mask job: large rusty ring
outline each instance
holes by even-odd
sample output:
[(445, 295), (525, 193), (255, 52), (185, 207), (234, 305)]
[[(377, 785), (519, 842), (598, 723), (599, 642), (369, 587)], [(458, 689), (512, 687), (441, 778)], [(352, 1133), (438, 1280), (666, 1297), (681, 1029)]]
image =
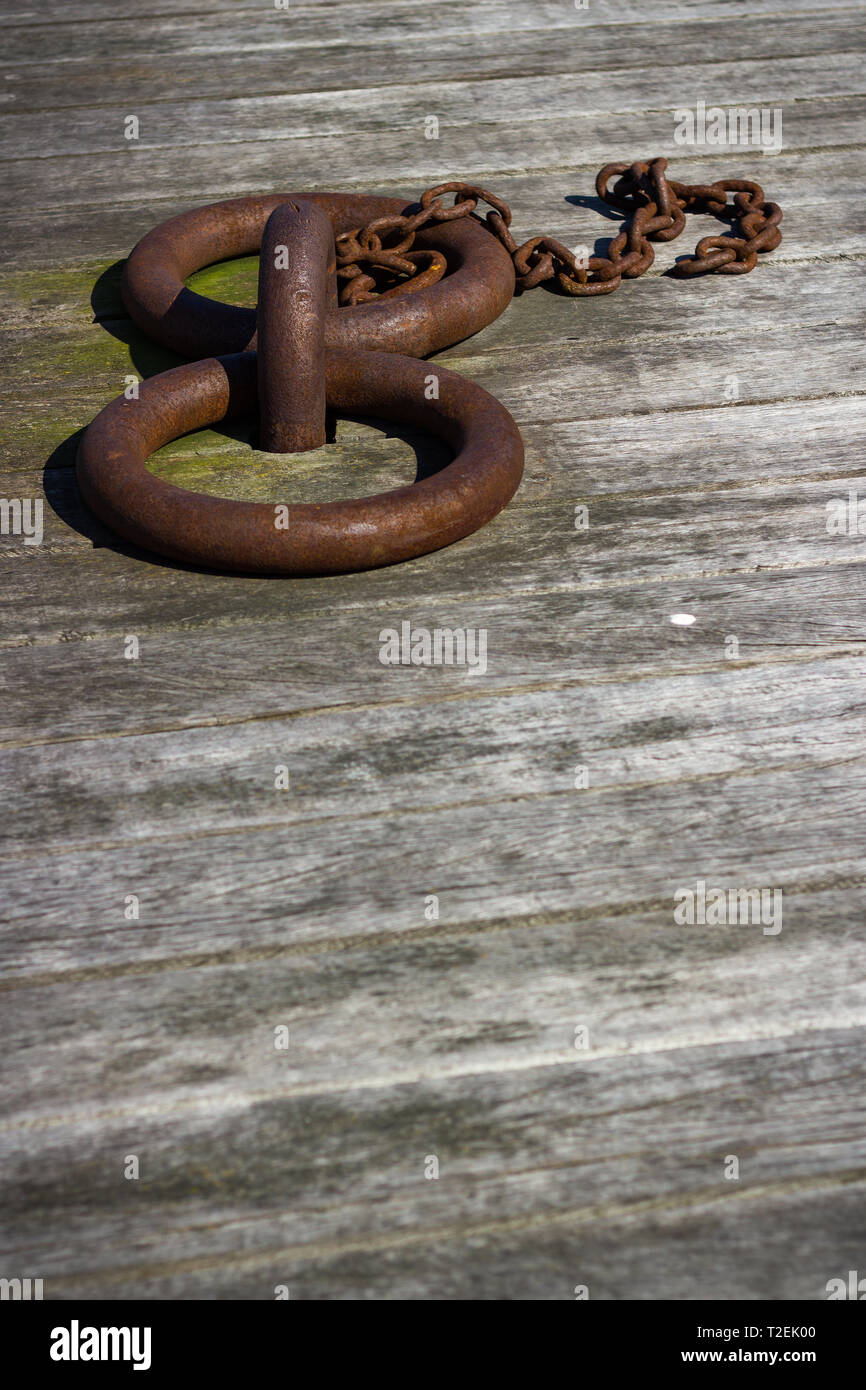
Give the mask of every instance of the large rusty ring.
[(107, 525), (134, 542), (173, 559), (242, 572), (308, 575), (355, 571), (410, 559), (454, 542), (485, 524), (506, 504), (518, 486), (523, 468), (523, 446), (516, 426), (505, 408), (477, 384), (437, 366), (439, 399), (425, 400), (424, 387), (431, 365), (393, 354), (328, 350), (325, 365), (327, 400), (335, 409), (415, 422), (446, 440), (458, 452), (451, 463), (433, 475), (385, 494), (324, 504), (268, 504), (232, 501), (182, 490), (150, 473), (145, 464), (149, 454), (184, 432), (206, 427), (254, 407), (256, 396), (256, 353), (209, 359), (175, 368), (141, 384), (137, 402), (120, 397), (105, 408), (87, 430), (78, 454), (78, 480), (85, 500)]
[[(514, 271), (508, 252), (473, 220), (446, 221), (419, 236), (418, 252), (431, 260), (419, 280), (374, 301), (337, 308), (334, 237), (366, 220), (393, 216), (405, 206), (399, 200), (340, 194), (305, 194), (239, 199), (186, 213), (150, 232), (128, 258), (123, 285), (124, 300), (133, 319), (155, 339), (186, 355), (207, 358), (161, 374), (109, 405), (86, 431), (78, 451), (77, 475), (84, 500), (110, 527), (137, 544), (178, 560), (249, 573), (320, 574), (356, 571), (412, 558), (459, 540), (490, 520), (511, 499), (522, 475), (524, 447), (508, 411), (479, 387), (441, 367), (432, 372), (417, 359), (478, 331), (500, 314), (514, 293)], [(259, 402), (261, 447), (277, 454), (312, 449), (325, 442), (325, 407), (419, 424), (445, 439), (457, 452), (450, 465), (413, 485), (370, 497), (327, 504), (247, 503), (184, 491), (154, 476), (146, 467), (149, 454), (178, 437), (254, 407)], [(258, 312), (205, 299), (184, 287), (183, 280), (206, 263), (260, 250)]]
[[(208, 299), (184, 287), (184, 280), (200, 268), (226, 258), (258, 254), (270, 214), (289, 201), (302, 201), (319, 206), (329, 217), (335, 236), (374, 219), (404, 212), (407, 204), (400, 199), (339, 193), (286, 193), (229, 200), (186, 212), (154, 228), (137, 245), (126, 263), (122, 288), (124, 303), (132, 319), (152, 338), (184, 356), (194, 358), (245, 351), (256, 347), (256, 311)], [(436, 284), (398, 297), (384, 297), (378, 302), (343, 307), (327, 317), (326, 347), (377, 350), (421, 357), (445, 348), (480, 331), (503, 313), (514, 295), (514, 267), (508, 252), (479, 222), (467, 217), (430, 226), (416, 234), (415, 249), (442, 252), (450, 273)]]

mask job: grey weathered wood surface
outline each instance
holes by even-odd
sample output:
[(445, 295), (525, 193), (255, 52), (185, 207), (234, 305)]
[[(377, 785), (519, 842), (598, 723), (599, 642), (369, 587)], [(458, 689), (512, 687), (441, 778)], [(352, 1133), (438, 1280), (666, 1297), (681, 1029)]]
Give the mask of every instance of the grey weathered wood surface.
[[(4, 788), (0, 1275), (43, 1277), (47, 1297), (271, 1298), (280, 1283), (296, 1298), (570, 1298), (579, 1283), (595, 1298), (823, 1298), (827, 1281), (866, 1259), (864, 1112), (864, 537), (826, 533), (826, 502), (863, 493), (864, 12), (829, 0), (632, 3), (441, 3), (366, 0), (290, 7), (195, 0), (128, 13), (104, 0), (5, 12), (0, 163), (7, 195), (0, 392), (5, 430), (0, 495), (47, 497), (44, 544), (0, 537), (0, 764)], [(750, 276), (676, 282), (662, 273), (685, 246), (659, 247), (653, 273), (606, 298), (573, 302), (539, 290), (440, 359), (486, 386), (515, 413), (527, 445), (527, 476), (513, 504), (484, 531), (446, 552), (376, 574), (300, 582), (211, 575), (162, 564), (118, 544), (79, 504), (72, 471), (77, 433), (134, 371), (148, 375), (174, 360), (134, 332), (118, 298), (118, 262), (147, 227), (195, 202), (272, 189), (357, 187), (407, 195), (445, 176), (477, 179), (512, 202), (518, 236), (544, 230), (575, 246), (611, 236), (592, 191), (600, 163), (666, 153), (678, 178), (756, 176), (785, 212), (783, 245)], [(249, 451), (249, 431), (207, 432), (166, 448), (152, 466), (181, 484), (230, 496), (324, 498), (389, 488), (442, 456), (412, 433), (343, 420), (326, 450), (286, 462)], [(697, 101), (782, 107), (785, 143), (779, 153), (677, 146), (672, 110)], [(488, 630), (488, 670), (384, 668), (378, 660), (380, 630), (404, 622)], [(783, 889), (783, 929), (677, 926), (673, 893), (696, 883)], [(121, 136), (128, 112), (143, 122), (137, 148)], [(290, 790), (274, 790), (275, 765), (290, 767)], [(423, 139), (427, 114), (441, 119), (439, 141)], [(140, 898), (140, 920), (124, 920), (126, 895)], [(718, 224), (692, 218), (688, 244)], [(425, 895), (439, 895), (439, 920), (425, 920)], [(140, 1157), (139, 1181), (122, 1176), (130, 1153)], [(139, 660), (123, 659), (126, 636), (139, 637)]]

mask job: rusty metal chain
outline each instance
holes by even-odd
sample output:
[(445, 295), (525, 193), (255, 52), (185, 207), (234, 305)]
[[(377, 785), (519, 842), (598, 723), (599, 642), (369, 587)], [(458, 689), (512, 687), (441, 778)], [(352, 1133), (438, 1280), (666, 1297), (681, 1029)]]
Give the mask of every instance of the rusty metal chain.
[[(519, 246), (510, 232), (512, 213), (507, 204), (484, 188), (459, 181), (442, 183), (423, 192), (417, 212), (381, 218), (336, 237), (339, 302), (344, 305), (355, 305), (406, 292), (410, 282), (435, 283), (448, 269), (436, 252), (412, 251), (416, 234), (427, 226), (474, 215), (481, 201), (489, 206), (484, 223), (512, 256), (518, 289), (525, 291), (555, 277), (561, 291), (574, 296), (606, 294), (616, 289), (624, 278), (637, 278), (654, 264), (652, 241), (671, 241), (684, 230), (686, 212), (706, 212), (738, 222), (740, 235), (706, 236), (698, 243), (694, 255), (678, 261), (672, 272), (686, 278), (714, 271), (730, 274), (747, 273), (757, 265), (757, 252), (775, 249), (781, 242), (782, 209), (766, 199), (761, 186), (751, 180), (733, 179), (690, 185), (666, 178), (667, 159), (607, 164), (596, 176), (598, 197), (626, 214), (626, 225), (611, 242), (606, 256), (592, 256), (582, 263), (571, 250), (550, 236), (534, 236)], [(452, 206), (446, 207), (440, 198), (451, 191), (456, 195)], [(733, 206), (728, 204), (727, 192), (734, 192)], [(612, 190), (607, 184), (618, 175)]]

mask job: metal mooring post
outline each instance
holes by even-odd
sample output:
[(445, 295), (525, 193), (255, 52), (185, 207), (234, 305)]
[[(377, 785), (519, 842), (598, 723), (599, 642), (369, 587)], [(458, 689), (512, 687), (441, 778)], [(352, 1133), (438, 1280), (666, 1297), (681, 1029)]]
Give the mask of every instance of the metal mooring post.
[[(686, 211), (710, 212), (739, 224), (739, 236), (706, 237), (673, 270), (681, 276), (746, 273), (781, 241), (781, 211), (754, 182), (739, 179), (694, 186), (667, 180), (665, 159), (604, 166), (595, 183), (600, 197), (623, 212), (627, 224), (602, 255), (582, 260), (552, 237), (535, 236), (519, 246), (511, 235), (511, 209), (491, 192), (458, 181), (427, 189), (417, 205), (386, 197), (338, 193), (283, 194), (232, 200), (187, 212), (155, 228), (134, 248), (124, 270), (123, 297), (130, 316), (150, 337), (193, 361), (141, 383), (137, 399), (114, 400), (84, 432), (77, 456), (77, 476), (84, 500), (107, 525), (137, 545), (180, 561), (239, 572), (307, 575), (349, 572), (403, 561), (444, 547), (485, 525), (510, 501), (523, 475), (523, 446), (516, 424), (504, 407), (481, 388), (438, 364), (432, 373), (424, 358), (480, 331), (502, 313), (516, 293), (550, 280), (563, 292), (578, 297), (610, 293), (653, 265), (652, 241), (671, 240), (683, 230)], [(314, 449), (324, 443), (326, 408), (414, 424), (440, 437), (455, 451), (451, 463), (431, 476), (384, 494), (324, 504), (235, 502), (179, 489), (149, 472), (148, 455), (181, 435), (253, 410), (258, 402), (261, 448), (280, 454)], [(257, 311), (202, 298), (184, 286), (189, 275), (219, 259), (260, 254)], [(481, 201), (490, 207), (483, 222), (476, 212)]]

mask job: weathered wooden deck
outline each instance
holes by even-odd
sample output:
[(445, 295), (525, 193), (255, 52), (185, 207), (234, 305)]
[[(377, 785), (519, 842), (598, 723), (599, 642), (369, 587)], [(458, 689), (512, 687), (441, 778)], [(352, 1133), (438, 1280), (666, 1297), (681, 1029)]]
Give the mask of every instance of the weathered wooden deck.
[[(3, 1276), (43, 1277), (46, 1297), (254, 1298), (452, 1298), (649, 1298), (823, 1298), (828, 1279), (866, 1268), (864, 1101), (864, 536), (827, 534), (827, 501), (863, 493), (864, 9), (829, 0), (534, 3), (378, 0), (290, 5), (204, 0), (125, 7), (106, 0), (6, 9), (1, 100), (7, 260), (3, 275), (3, 497), (47, 498), (44, 544), (2, 536), (3, 1014)], [(474, 538), (414, 563), (337, 580), (260, 580), (186, 571), (119, 544), (80, 507), (72, 470), (78, 433), (134, 372), (152, 374), (176, 360), (134, 330), (118, 299), (120, 261), (144, 231), (182, 208), (247, 192), (348, 187), (406, 195), (448, 176), (478, 180), (513, 204), (518, 237), (546, 230), (572, 246), (612, 235), (592, 190), (601, 163), (667, 154), (673, 178), (756, 177), (784, 210), (784, 243), (750, 275), (680, 282), (662, 273), (717, 222), (691, 218), (683, 240), (658, 249), (653, 274), (603, 299), (573, 301), (539, 290), (518, 300), (494, 326), (439, 358), (489, 388), (514, 414), (527, 442), (527, 476), (512, 506)], [(182, 485), (230, 496), (320, 498), (380, 491), (436, 459), (414, 436), (344, 420), (326, 451), (286, 462), (214, 431), (169, 446), (153, 466)], [(782, 108), (782, 151), (679, 147), (672, 110), (698, 102)], [(488, 673), (380, 665), (380, 630), (402, 623), (488, 629)], [(697, 884), (783, 890), (783, 927), (676, 925), (673, 894)], [(252, 303), (255, 262), (218, 266), (194, 278), (204, 293)], [(126, 115), (140, 117), (140, 142), (123, 139)], [(275, 766), (290, 768), (290, 791), (274, 789)], [(589, 530), (574, 530), (576, 505), (589, 506)]]

